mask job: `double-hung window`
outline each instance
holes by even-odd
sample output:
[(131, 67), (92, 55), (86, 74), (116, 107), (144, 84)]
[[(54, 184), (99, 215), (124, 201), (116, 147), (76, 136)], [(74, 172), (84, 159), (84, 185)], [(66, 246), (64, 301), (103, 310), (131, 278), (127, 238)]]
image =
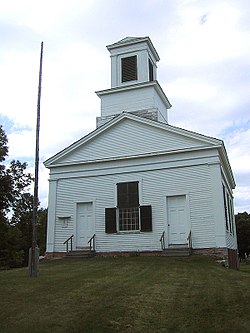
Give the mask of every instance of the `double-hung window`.
[(130, 182), (126, 183), (117, 183), (117, 203), (119, 218), (119, 230), (122, 231), (140, 230), (139, 221), (139, 201), (138, 186), (138, 182)]
[(148, 232), (152, 231), (152, 209), (151, 205), (143, 206), (139, 204), (139, 184), (138, 180), (133, 182), (122, 182), (116, 184), (117, 200), (117, 206), (113, 208), (105, 208), (105, 229), (106, 233), (129, 232)]

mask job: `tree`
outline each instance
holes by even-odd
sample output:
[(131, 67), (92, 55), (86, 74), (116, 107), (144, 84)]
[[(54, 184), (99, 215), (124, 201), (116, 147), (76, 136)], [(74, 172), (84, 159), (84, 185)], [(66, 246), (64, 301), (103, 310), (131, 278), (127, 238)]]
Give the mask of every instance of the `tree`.
[[(24, 266), (28, 264), (29, 249), (32, 243), (33, 215), (33, 196), (29, 193), (23, 193), (23, 195), (16, 201), (15, 206), (11, 220), (11, 224), (15, 226), (18, 229), (22, 236), (20, 243), (21, 250), (22, 250), (24, 255), (23, 262)], [(38, 210), (37, 233), (37, 241), (39, 248), (40, 254), (44, 255), (45, 253), (46, 236), (47, 214), (47, 209), (40, 208)]]
[(40, 208), (38, 211), (38, 216), (37, 235), (37, 241), (39, 248), (40, 253), (41, 255), (45, 255), (46, 247), (46, 239), (47, 221), (47, 215), (48, 211), (46, 207), (46, 209)]
[(23, 261), (24, 253), (22, 249), (21, 250), (20, 242), (22, 238), (22, 236), (18, 229), (13, 226), (12, 226), (7, 223), (0, 223), (0, 269), (4, 268), (8, 268), (19, 267), (23, 266)]
[[(28, 250), (32, 243), (32, 227), (33, 205), (33, 196), (28, 192), (33, 181), (32, 175), (27, 172), (27, 163), (23, 163), (19, 161), (12, 160), (9, 165), (5, 167), (4, 162), (8, 153), (8, 140), (2, 126), (0, 124), (0, 267), (16, 267), (22, 265), (27, 265), (28, 261)], [(39, 209), (38, 212), (38, 240), (42, 242), (42, 248), (45, 252), (45, 242), (46, 214), (47, 210)]]
[(19, 246), (23, 253), (23, 265), (27, 266), (28, 262), (29, 248), (31, 247), (32, 239), (32, 228), (33, 206), (33, 196), (29, 193), (23, 193), (20, 198), (17, 199), (14, 204), (13, 214), (9, 223), (16, 228), (23, 237), (19, 240)]
[(249, 255), (250, 253), (250, 215), (246, 212), (242, 213), (238, 213), (235, 217), (237, 231), (237, 235), (239, 254), (240, 258), (245, 258), (245, 254)]
[(8, 209), (12, 198), (11, 191), (11, 179), (10, 175), (6, 172), (5, 165), (2, 163), (6, 160), (5, 159), (8, 154), (8, 142), (7, 137), (2, 127), (2, 125), (0, 125), (0, 218), (1, 222), (6, 222), (6, 217), (5, 217), (8, 212)]

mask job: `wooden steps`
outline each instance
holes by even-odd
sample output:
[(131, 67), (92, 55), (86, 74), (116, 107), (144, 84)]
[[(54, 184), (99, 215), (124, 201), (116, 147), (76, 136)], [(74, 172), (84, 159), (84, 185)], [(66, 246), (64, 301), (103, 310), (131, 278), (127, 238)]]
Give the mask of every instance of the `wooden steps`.
[(190, 248), (183, 246), (177, 247), (179, 246), (173, 246), (175, 247), (171, 247), (164, 249), (162, 255), (172, 257), (179, 257), (190, 256), (191, 254)]
[(70, 251), (66, 254), (65, 258), (70, 259), (76, 259), (91, 258), (95, 256), (95, 251), (90, 251), (88, 247), (87, 249), (81, 248), (83, 249), (79, 249), (71, 251)]
[[(163, 252), (161, 254), (162, 256), (177, 257), (185, 257), (190, 255), (191, 253), (190, 249), (186, 246), (171, 246), (161, 251)], [(70, 251), (66, 254), (65, 258), (70, 259), (78, 259), (91, 258), (95, 256), (97, 252), (94, 251), (90, 251), (88, 246), (85, 248), (79, 248), (75, 250)]]

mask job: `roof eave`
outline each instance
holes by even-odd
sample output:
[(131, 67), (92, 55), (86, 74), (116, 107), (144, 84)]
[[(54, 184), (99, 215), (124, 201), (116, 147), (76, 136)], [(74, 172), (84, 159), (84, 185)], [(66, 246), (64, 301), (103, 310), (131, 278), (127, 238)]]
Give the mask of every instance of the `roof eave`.
[(159, 61), (160, 59), (159, 55), (154, 46), (151, 40), (148, 36), (144, 37), (134, 37), (130, 39), (126, 40), (126, 38), (123, 42), (123, 40), (120, 41), (106, 46), (109, 51), (114, 49), (130, 45), (135, 44), (137, 44), (145, 42), (147, 43), (150, 49), (154, 56), (156, 61)]
[(124, 86), (121, 86), (104, 90), (98, 91), (95, 92), (100, 99), (101, 97), (101, 96), (125, 91), (130, 90), (136, 89), (140, 89), (153, 86), (156, 90), (164, 103), (167, 109), (170, 109), (172, 106), (170, 102), (164, 92), (157, 80), (153, 81), (150, 81), (133, 84)]
[(232, 189), (235, 189), (236, 185), (236, 184), (229, 160), (225, 147), (224, 143), (222, 140), (222, 144), (219, 150), (219, 151), (221, 158), (222, 163), (224, 166), (224, 168)]

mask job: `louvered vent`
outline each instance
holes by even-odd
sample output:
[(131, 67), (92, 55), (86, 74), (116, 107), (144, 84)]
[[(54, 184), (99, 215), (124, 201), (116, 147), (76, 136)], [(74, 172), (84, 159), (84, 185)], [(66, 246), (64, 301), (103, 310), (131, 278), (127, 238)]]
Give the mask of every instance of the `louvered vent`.
[(133, 56), (129, 57), (123, 58), (121, 59), (122, 71), (122, 82), (132, 81), (137, 80), (137, 56)]
[(149, 58), (149, 81), (153, 81), (154, 80), (154, 76), (153, 65), (151, 61), (150, 60)]

